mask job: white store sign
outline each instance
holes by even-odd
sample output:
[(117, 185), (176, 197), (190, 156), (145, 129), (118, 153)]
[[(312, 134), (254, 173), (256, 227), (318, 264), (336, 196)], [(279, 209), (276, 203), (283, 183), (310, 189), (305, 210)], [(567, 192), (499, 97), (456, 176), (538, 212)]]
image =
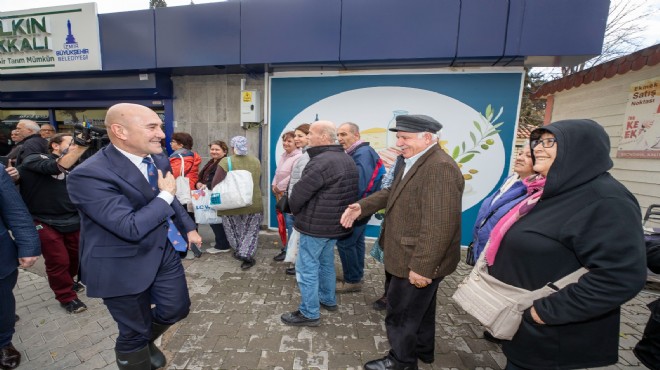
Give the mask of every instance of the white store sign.
[(96, 3), (81, 4), (51, 7), (8, 12), (0, 12), (0, 74), (15, 74), (78, 71), (101, 70), (101, 60), (98, 21)]

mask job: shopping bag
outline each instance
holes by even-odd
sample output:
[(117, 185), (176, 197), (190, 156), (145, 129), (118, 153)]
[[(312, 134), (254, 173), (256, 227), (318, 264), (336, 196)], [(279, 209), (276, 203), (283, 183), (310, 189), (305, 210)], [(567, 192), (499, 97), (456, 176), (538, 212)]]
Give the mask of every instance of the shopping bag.
[(282, 245), (287, 245), (287, 234), (286, 221), (283, 213), (278, 210), (276, 210), (277, 219), (278, 223), (278, 232), (280, 236), (282, 243)]
[(180, 154), (181, 164), (181, 168), (180, 175), (175, 179), (176, 187), (176, 197), (182, 205), (185, 205), (191, 203), (191, 191), (190, 186), (189, 179), (185, 177), (184, 172), (185, 163), (182, 156)]
[(191, 196), (192, 200), (191, 203), (193, 207), (195, 218), (196, 223), (201, 224), (218, 224), (222, 223), (222, 218), (217, 215), (217, 211), (210, 207), (211, 192), (207, 190), (195, 190), (191, 192)]
[(252, 174), (248, 171), (244, 170), (232, 170), (231, 157), (228, 157), (228, 171), (225, 179), (214, 187), (211, 193), (210, 207), (216, 210), (226, 210), (246, 207), (252, 204), (253, 186)]
[(288, 241), (286, 253), (286, 258), (285, 256), (284, 262), (288, 262), (295, 263), (298, 254), (300, 238), (300, 234), (297, 230), (293, 229)]

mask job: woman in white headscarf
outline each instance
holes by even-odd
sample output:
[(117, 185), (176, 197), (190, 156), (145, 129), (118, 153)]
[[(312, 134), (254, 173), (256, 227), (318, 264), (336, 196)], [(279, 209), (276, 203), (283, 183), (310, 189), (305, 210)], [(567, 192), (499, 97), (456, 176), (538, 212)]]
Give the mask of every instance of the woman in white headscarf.
[(246, 270), (254, 266), (256, 262), (254, 258), (257, 249), (259, 232), (263, 217), (262, 195), (260, 189), (260, 182), (261, 168), (260, 161), (255, 157), (248, 154), (247, 138), (241, 136), (236, 136), (231, 139), (230, 146), (234, 154), (220, 160), (212, 182), (212, 188), (224, 180), (229, 169), (229, 157), (231, 160), (232, 170), (245, 170), (251, 172), (253, 183), (253, 191), (252, 204), (241, 208), (219, 211), (217, 215), (222, 216), (222, 223), (230, 245), (234, 250), (234, 257), (242, 261), (241, 269)]

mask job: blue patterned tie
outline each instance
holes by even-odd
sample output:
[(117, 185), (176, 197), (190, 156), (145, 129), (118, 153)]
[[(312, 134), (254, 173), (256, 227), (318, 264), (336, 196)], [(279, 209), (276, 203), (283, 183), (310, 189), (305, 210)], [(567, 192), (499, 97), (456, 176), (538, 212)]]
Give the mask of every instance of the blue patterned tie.
[[(168, 220), (168, 239), (174, 248), (174, 249), (178, 251), (183, 252), (187, 251), (187, 244), (178, 230), (170, 217)], [(154, 194), (158, 194), (159, 191), (157, 183), (158, 180), (157, 175), (157, 170), (155, 165), (151, 157), (148, 156), (143, 158), (142, 163), (147, 164), (148, 181), (151, 187), (154, 192)]]

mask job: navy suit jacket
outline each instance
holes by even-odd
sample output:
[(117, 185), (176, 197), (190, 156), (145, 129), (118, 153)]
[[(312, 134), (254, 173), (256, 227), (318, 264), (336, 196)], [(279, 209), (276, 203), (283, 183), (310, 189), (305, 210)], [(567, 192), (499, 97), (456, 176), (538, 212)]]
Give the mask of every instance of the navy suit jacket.
[[(81, 218), (81, 230), (80, 249), (82, 280), (87, 286), (87, 296), (106, 298), (135, 294), (145, 291), (153, 282), (162, 261), (165, 248), (172, 248), (167, 241), (168, 220), (170, 216), (185, 239), (187, 232), (195, 230), (196, 225), (189, 217), (186, 210), (175, 198), (171, 205), (155, 195), (146, 179), (137, 167), (111, 144), (89, 158), (71, 172), (67, 179), (67, 187), (71, 200), (79, 210)], [(152, 155), (156, 167), (164, 173), (171, 170), (168, 158), (164, 154)]]
[[(7, 277), (17, 269), (19, 257), (29, 257), (41, 255), (39, 237), (35, 228), (35, 225), (28, 210), (9, 175), (5, 172), (5, 166), (0, 164), (0, 279)], [(11, 229), (11, 235), (8, 233)]]

